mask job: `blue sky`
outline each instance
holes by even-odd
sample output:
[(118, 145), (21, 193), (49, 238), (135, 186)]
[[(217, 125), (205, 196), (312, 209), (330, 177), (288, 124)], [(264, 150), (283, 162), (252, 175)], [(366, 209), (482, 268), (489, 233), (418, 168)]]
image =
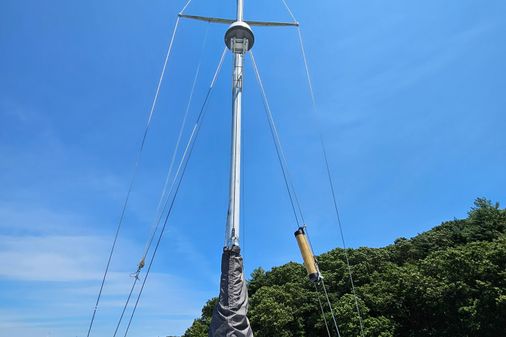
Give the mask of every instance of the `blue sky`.
[[(0, 336), (85, 336), (99, 282), (128, 183), (172, 28), (184, 1), (66, 1), (3, 0), (0, 5), (0, 256)], [(475, 198), (482, 196), (505, 204), (506, 124), (506, 44), (505, 1), (435, 0), (415, 1), (387, 0), (324, 1), (314, 2), (295, 0), (289, 2), (302, 27), (315, 87), (321, 129), (327, 144), (348, 245), (381, 247), (402, 236), (409, 237), (449, 219), (465, 217)], [(130, 336), (150, 337), (181, 334), (199, 312), (203, 302), (218, 293), (219, 265), (226, 215), (229, 163), (231, 59), (229, 55), (210, 101), (208, 112), (136, 318)], [(92, 337), (110, 336), (147, 237), (171, 153), (199, 59), (203, 64), (190, 116), (194, 119), (222, 50), (225, 27), (182, 21), (142, 161)], [(254, 50), (286, 152), (288, 162), (317, 254), (340, 245), (296, 34), (293, 29), (257, 29)], [(247, 274), (260, 265), (265, 268), (300, 260), (293, 237), (294, 223), (251, 65), (247, 61), (244, 106), (244, 166), (243, 249)], [(246, 18), (261, 20), (290, 20), (280, 1), (246, 1)], [(193, 14), (233, 17), (235, 2), (194, 0), (186, 12)], [(204, 54), (199, 51), (208, 28), (208, 39)]]

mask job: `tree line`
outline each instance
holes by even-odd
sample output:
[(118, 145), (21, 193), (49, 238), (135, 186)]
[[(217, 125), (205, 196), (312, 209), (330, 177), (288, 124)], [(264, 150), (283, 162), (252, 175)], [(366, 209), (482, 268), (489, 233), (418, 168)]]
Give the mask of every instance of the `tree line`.
[[(453, 219), (410, 239), (400, 237), (391, 245), (381, 248), (346, 249), (351, 266), (365, 337), (506, 337), (506, 210), (486, 199), (477, 199), (465, 219)], [(305, 268), (300, 264), (292, 262), (265, 272), (261, 267), (253, 271), (248, 284), (250, 299), (249, 318), (256, 337), (320, 337), (328, 335), (317, 298), (327, 302), (307, 279)], [(360, 323), (350, 282), (344, 249), (336, 248), (317, 257), (324, 278), (342, 337), (361, 336)], [(207, 337), (212, 311), (218, 298), (213, 298), (204, 305), (201, 317), (195, 320), (183, 337)], [(326, 321), (333, 322), (327, 307)]]

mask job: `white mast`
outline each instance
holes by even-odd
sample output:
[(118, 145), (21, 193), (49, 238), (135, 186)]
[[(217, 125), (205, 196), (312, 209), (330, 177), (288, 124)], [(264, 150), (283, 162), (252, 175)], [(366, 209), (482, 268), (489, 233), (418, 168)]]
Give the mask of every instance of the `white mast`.
[(239, 247), (240, 221), (240, 199), (241, 177), (241, 118), (243, 79), (243, 66), (245, 53), (251, 49), (254, 43), (254, 35), (250, 26), (264, 26), (271, 27), (294, 26), (299, 26), (298, 22), (277, 22), (255, 21), (244, 21), (243, 14), (243, 0), (237, 0), (237, 13), (235, 21), (229, 19), (201, 16), (187, 15), (180, 12), (178, 16), (184, 18), (212, 23), (231, 24), (225, 35), (225, 43), (234, 55), (233, 73), (232, 108), (232, 135), (231, 158), (230, 191), (225, 238), (225, 248), (230, 249), (234, 246)]
[(231, 158), (230, 191), (225, 238), (225, 247), (230, 248), (234, 246), (239, 247), (240, 221), (240, 201), (241, 179), (241, 128), (242, 106), (243, 74), (244, 54), (252, 47), (254, 40), (253, 34), (248, 24), (243, 21), (243, 0), (237, 0), (237, 21), (232, 24), (225, 35), (225, 41), (228, 47), (234, 54), (232, 93), (232, 135)]

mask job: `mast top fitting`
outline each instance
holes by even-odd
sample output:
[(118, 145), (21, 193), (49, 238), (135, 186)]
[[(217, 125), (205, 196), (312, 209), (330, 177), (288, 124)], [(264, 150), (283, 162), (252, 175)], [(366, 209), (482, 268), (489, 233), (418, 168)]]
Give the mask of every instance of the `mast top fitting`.
[(234, 53), (239, 54), (244, 54), (252, 48), (254, 44), (254, 36), (253, 32), (251, 28), (246, 22), (242, 21), (236, 21), (230, 25), (225, 35), (225, 43), (228, 48)]

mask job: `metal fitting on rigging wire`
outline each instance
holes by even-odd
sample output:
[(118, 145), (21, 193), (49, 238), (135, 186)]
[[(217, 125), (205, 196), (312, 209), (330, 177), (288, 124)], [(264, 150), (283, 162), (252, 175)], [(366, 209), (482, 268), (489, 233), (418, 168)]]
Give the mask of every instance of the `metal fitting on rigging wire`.
[(139, 275), (142, 269), (144, 268), (145, 264), (145, 256), (144, 258), (143, 256), (138, 265), (138, 268), (136, 272), (130, 274), (130, 276), (138, 280), (139, 280)]
[(316, 260), (310, 246), (305, 232), (303, 227), (299, 227), (299, 228), (294, 234), (296, 238), (302, 257), (303, 257), (304, 265), (307, 271), (310, 282), (319, 282), (322, 278)]
[(228, 48), (234, 53), (239, 54), (244, 54), (252, 48), (254, 44), (254, 35), (252, 30), (250, 26), (246, 23), (242, 21), (236, 21), (229, 27), (225, 35), (225, 43)]

